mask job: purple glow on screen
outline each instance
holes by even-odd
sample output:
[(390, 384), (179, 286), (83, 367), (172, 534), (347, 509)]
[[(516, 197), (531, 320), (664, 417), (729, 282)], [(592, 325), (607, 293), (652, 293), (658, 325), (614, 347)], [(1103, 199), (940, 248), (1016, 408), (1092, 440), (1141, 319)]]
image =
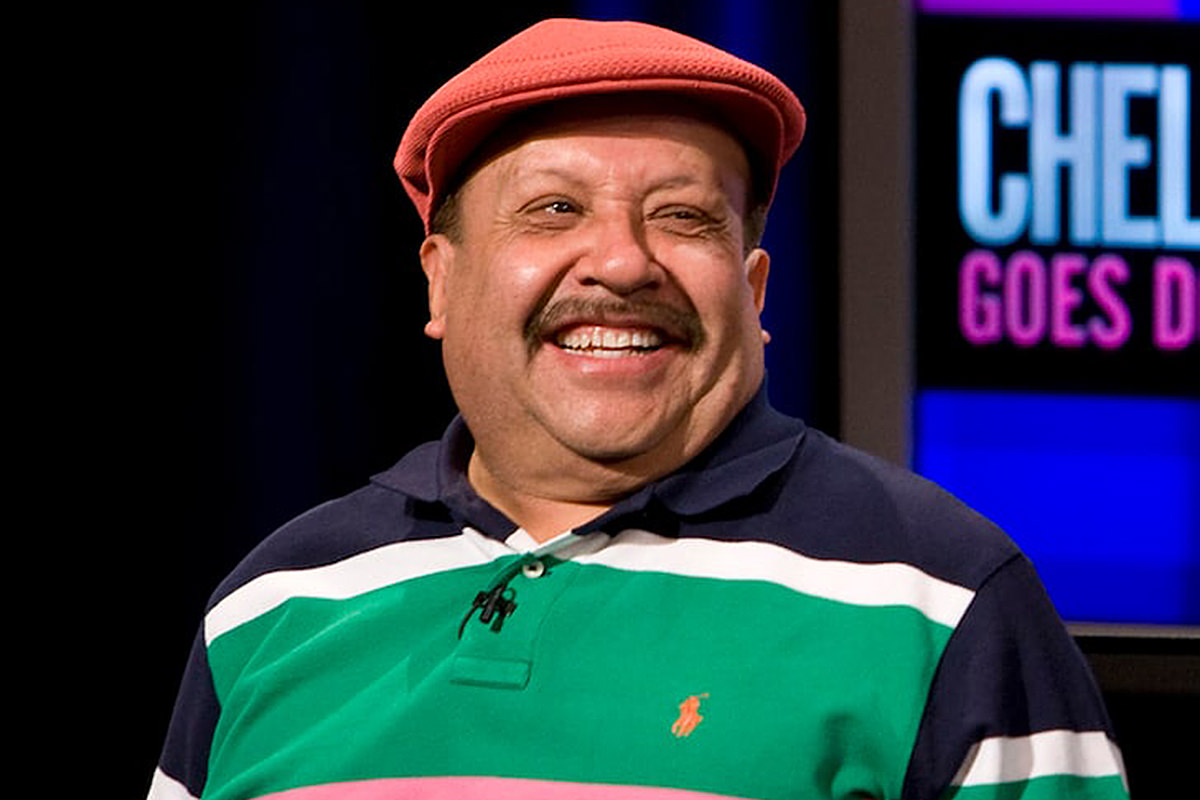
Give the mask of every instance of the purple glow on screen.
[(1030, 16), (1059, 16), (1107, 18), (1114, 17), (1160, 19), (1177, 19), (1181, 16), (1179, 0), (917, 0), (917, 6), (921, 11), (931, 13)]

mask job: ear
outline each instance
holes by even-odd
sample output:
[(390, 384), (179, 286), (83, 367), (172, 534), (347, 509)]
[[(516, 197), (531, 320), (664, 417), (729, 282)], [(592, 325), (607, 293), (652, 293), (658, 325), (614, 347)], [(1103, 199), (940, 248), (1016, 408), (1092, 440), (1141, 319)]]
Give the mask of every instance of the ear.
[(447, 294), (446, 282), (454, 252), (454, 245), (443, 234), (432, 234), (425, 239), (419, 251), (422, 267), (428, 282), (428, 299), (430, 318), (424, 329), (425, 334), (431, 338), (440, 340), (444, 337), (445, 331), (446, 298)]
[[(755, 248), (746, 258), (744, 262), (748, 284), (753, 294), (754, 303), (760, 317), (765, 307), (766, 288), (770, 261), (769, 254), (761, 248)], [(760, 332), (763, 344), (769, 344), (771, 340), (770, 333), (760, 327)]]
[(744, 262), (748, 283), (753, 293), (755, 305), (760, 315), (765, 307), (766, 290), (770, 261), (769, 253), (761, 248), (755, 248), (746, 257)]

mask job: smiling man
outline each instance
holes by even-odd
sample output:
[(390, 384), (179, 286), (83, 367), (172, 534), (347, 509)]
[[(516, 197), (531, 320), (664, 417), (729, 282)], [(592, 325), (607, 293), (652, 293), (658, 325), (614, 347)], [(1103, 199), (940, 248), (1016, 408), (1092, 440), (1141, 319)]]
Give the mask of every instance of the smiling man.
[(262, 543), (215, 592), (190, 664), (150, 797), (165, 798), (790, 798), (1125, 798), (1119, 754), (1086, 668), (1023, 556), (995, 527), (929, 483), (849, 449), (769, 408), (764, 389), (762, 310), (770, 258), (757, 244), (780, 169), (801, 141), (805, 114), (791, 91), (766, 71), (678, 33), (642, 24), (549, 20), (514, 37), (448, 82), (416, 113), (401, 142), (395, 166), (428, 231), (419, 256), (430, 285), (428, 335), (442, 342), (446, 374), (461, 413), (440, 441), (418, 448), (361, 490), (300, 516)]

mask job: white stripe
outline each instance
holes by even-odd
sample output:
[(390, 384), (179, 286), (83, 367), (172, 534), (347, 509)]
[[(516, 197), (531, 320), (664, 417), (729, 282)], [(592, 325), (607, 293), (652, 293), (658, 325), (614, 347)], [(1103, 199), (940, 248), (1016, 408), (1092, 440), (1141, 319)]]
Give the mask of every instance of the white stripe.
[(576, 557), (575, 562), (599, 564), (627, 570), (664, 572), (690, 576), (722, 579), (767, 581), (810, 595), (851, 604), (870, 606), (909, 605), (933, 621), (951, 627), (956, 626), (974, 597), (972, 590), (934, 577), (906, 563), (860, 563), (811, 558), (774, 544), (754, 541), (731, 542), (694, 538), (674, 539), (630, 529), (616, 536), (608, 547), (594, 554)]
[[(857, 605), (876, 606), (912, 606), (934, 621), (953, 628), (958, 622), (975, 594), (968, 589), (936, 578), (910, 565), (898, 563), (858, 563), (806, 557), (781, 546), (762, 542), (727, 542), (697, 538), (675, 539), (637, 530), (626, 530), (596, 553), (574, 556), (573, 561), (637, 571), (657, 571), (689, 576), (736, 580), (757, 580), (775, 583), (809, 595)], [(485, 563), (513, 552), (510, 547), (468, 528), (454, 537), (389, 544), (326, 566), (268, 573), (253, 579), (221, 600), (205, 617), (206, 643), (296, 597), (342, 600), (412, 578)], [(554, 544), (582, 544), (608, 537), (595, 533), (580, 541), (568, 535)]]
[(951, 784), (958, 786), (976, 786), (1023, 781), (1053, 775), (1070, 775), (1082, 777), (1100, 777), (1120, 775), (1124, 782), (1124, 769), (1120, 751), (1103, 731), (1080, 732), (1067, 730), (1050, 730), (1021, 737), (994, 737), (982, 740), (974, 745)]
[(343, 600), (403, 581), (445, 571), (487, 563), (513, 551), (505, 545), (468, 528), (460, 534), (445, 538), (404, 542), (379, 547), (321, 567), (273, 572), (259, 576), (230, 593), (209, 611), (204, 622), (206, 643), (296, 597)]
[(155, 769), (147, 800), (199, 800), (191, 794), (183, 784), (169, 776), (160, 769)]

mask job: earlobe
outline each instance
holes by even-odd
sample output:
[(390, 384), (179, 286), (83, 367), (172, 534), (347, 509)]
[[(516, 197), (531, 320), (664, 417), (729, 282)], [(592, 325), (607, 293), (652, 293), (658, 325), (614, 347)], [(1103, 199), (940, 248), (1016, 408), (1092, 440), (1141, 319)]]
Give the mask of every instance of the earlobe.
[(443, 234), (433, 234), (425, 239), (420, 249), (420, 261), (428, 282), (428, 300), (430, 319), (424, 327), (424, 334), (433, 339), (441, 339), (445, 336), (446, 292), (446, 279), (453, 253), (453, 246)]

